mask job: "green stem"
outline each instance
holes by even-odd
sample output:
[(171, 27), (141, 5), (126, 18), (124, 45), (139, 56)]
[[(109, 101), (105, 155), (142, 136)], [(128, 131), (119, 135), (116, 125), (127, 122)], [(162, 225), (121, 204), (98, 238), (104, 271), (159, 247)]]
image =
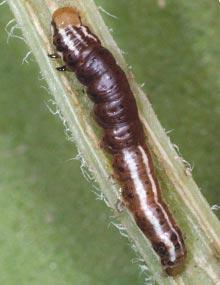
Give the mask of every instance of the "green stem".
[[(164, 130), (161, 126), (146, 96), (134, 80), (124, 61), (119, 48), (113, 40), (96, 7), (92, 0), (73, 1), (67, 1), (68, 5), (75, 6), (81, 11), (83, 19), (100, 38), (105, 46), (111, 50), (119, 63), (126, 72), (137, 101), (142, 121), (144, 125), (148, 144), (152, 152), (160, 181), (163, 187), (163, 196), (167, 203), (172, 205), (171, 209), (184, 234), (188, 251), (188, 257), (185, 269), (182, 274), (175, 278), (167, 277), (163, 272), (159, 261), (148, 241), (139, 230), (128, 211), (116, 215), (125, 229), (129, 237), (134, 243), (138, 251), (147, 265), (152, 276), (152, 280), (160, 284), (220, 284), (220, 267), (218, 263), (220, 252), (220, 226), (218, 221), (190, 175), (190, 171), (176, 152)], [(72, 136), (90, 171), (91, 171), (105, 196), (109, 206), (116, 212), (116, 206), (120, 188), (109, 178), (112, 171), (109, 157), (99, 148), (100, 130), (92, 120), (90, 114), (92, 104), (85, 95), (82, 87), (76, 80), (72, 74), (58, 74), (55, 69), (51, 60), (47, 58), (47, 53), (52, 51), (50, 28), (51, 14), (61, 1), (49, 0), (8, 0), (9, 5), (18, 23), (21, 27), (26, 40), (34, 54), (58, 107), (62, 114), (63, 121), (67, 123)]]

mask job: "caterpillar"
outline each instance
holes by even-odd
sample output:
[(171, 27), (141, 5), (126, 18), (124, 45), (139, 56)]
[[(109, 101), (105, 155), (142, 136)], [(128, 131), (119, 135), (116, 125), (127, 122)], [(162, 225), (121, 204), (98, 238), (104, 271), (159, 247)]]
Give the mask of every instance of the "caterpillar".
[(137, 225), (143, 233), (150, 241), (154, 250), (160, 259), (162, 265), (167, 274), (173, 276), (180, 272), (186, 257), (186, 250), (182, 234), (161, 196), (161, 192), (154, 168), (150, 152), (145, 142), (145, 138), (142, 124), (140, 120), (135, 99), (124, 72), (117, 63), (110, 51), (103, 47), (97, 36), (92, 33), (88, 27), (82, 24), (79, 12), (76, 8), (70, 7), (64, 7), (56, 10), (53, 14), (51, 23), (53, 32), (53, 43), (56, 49), (56, 53), (50, 55), (51, 58), (61, 57), (66, 65), (56, 68), (60, 71), (68, 70), (73, 71), (78, 79), (87, 89), (87, 94), (94, 103), (94, 117), (97, 123), (102, 127), (103, 133), (102, 144), (103, 148), (111, 154), (114, 174), (122, 188), (122, 198), (124, 203), (133, 215)]

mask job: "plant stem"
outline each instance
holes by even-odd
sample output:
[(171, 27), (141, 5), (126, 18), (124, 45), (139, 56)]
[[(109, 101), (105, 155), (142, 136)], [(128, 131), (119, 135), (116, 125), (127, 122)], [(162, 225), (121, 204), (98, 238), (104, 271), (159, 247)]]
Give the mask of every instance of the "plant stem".
[[(117, 61), (123, 68), (127, 74), (138, 104), (140, 114), (145, 130), (148, 145), (152, 152), (160, 181), (163, 188), (163, 196), (168, 204), (172, 205), (171, 209), (184, 234), (188, 251), (188, 259), (183, 273), (176, 278), (168, 277), (164, 274), (159, 261), (149, 242), (143, 235), (136, 225), (130, 213), (126, 210), (121, 213), (117, 213), (117, 216), (130, 238), (134, 243), (138, 252), (146, 263), (152, 276), (152, 280), (159, 284), (220, 284), (220, 267), (218, 261), (220, 254), (220, 226), (216, 217), (212, 212), (208, 204), (201, 194), (196, 184), (191, 176), (190, 169), (183, 163), (183, 159), (177, 154), (169, 138), (160, 124), (146, 96), (135, 81), (124, 60), (119, 49), (113, 40), (99, 13), (93, 0), (86, 0), (76, 1), (62, 1), (62, 5), (75, 6), (81, 11), (83, 20), (100, 38), (104, 46), (111, 50)], [(58, 6), (59, 0), (8, 0), (9, 5), (17, 21), (21, 28), (27, 43), (33, 52), (51, 92), (62, 115), (62, 119), (68, 127), (80, 153), (101, 189), (109, 206), (117, 212), (116, 206), (119, 195), (119, 187), (109, 177), (112, 172), (110, 158), (99, 148), (100, 130), (90, 117), (92, 104), (86, 96), (83, 88), (76, 80), (73, 74), (58, 74), (51, 61), (47, 56), (48, 52), (52, 51), (50, 28), (51, 14)]]

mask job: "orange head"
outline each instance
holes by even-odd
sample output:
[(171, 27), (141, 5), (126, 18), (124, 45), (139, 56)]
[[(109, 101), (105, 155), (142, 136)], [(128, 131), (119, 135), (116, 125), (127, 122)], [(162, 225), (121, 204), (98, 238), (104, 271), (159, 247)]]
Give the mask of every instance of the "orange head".
[(55, 24), (57, 28), (65, 28), (68, 26), (79, 26), (81, 25), (81, 21), (79, 13), (77, 9), (72, 7), (64, 7), (57, 9), (53, 14), (52, 19), (52, 23), (54, 23)]

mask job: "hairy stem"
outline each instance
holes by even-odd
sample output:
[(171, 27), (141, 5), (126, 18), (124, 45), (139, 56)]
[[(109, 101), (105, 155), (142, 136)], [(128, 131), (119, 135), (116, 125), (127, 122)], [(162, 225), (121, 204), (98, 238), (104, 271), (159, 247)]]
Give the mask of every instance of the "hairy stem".
[[(100, 38), (105, 46), (110, 49), (127, 74), (138, 104), (141, 118), (145, 128), (147, 142), (152, 152), (160, 181), (163, 189), (163, 195), (168, 205), (172, 205), (171, 210), (184, 234), (188, 253), (187, 263), (182, 274), (175, 278), (169, 277), (164, 274), (159, 261), (151, 247), (149, 241), (145, 238), (136, 225), (128, 211), (117, 213), (117, 217), (143, 259), (146, 263), (152, 276), (152, 280), (159, 284), (220, 284), (220, 267), (218, 261), (220, 254), (220, 224), (200, 192), (191, 176), (190, 169), (176, 152), (169, 138), (160, 124), (146, 96), (135, 82), (125, 62), (119, 49), (113, 40), (96, 7), (92, 0), (73, 1), (62, 1), (62, 5), (75, 6), (80, 10), (83, 20)], [(109, 206), (116, 212), (116, 206), (119, 194), (119, 187), (113, 180), (109, 178), (112, 172), (111, 163), (108, 156), (99, 148), (100, 130), (91, 119), (90, 113), (92, 105), (86, 96), (83, 88), (76, 80), (73, 74), (57, 74), (53, 64), (47, 57), (47, 53), (52, 51), (50, 28), (51, 14), (59, 5), (60, 1), (50, 0), (8, 0), (8, 4), (13, 12), (18, 23), (21, 27), (27, 43), (33, 52), (62, 116), (63, 122), (67, 124), (73, 138), (88, 167), (101, 189)]]

